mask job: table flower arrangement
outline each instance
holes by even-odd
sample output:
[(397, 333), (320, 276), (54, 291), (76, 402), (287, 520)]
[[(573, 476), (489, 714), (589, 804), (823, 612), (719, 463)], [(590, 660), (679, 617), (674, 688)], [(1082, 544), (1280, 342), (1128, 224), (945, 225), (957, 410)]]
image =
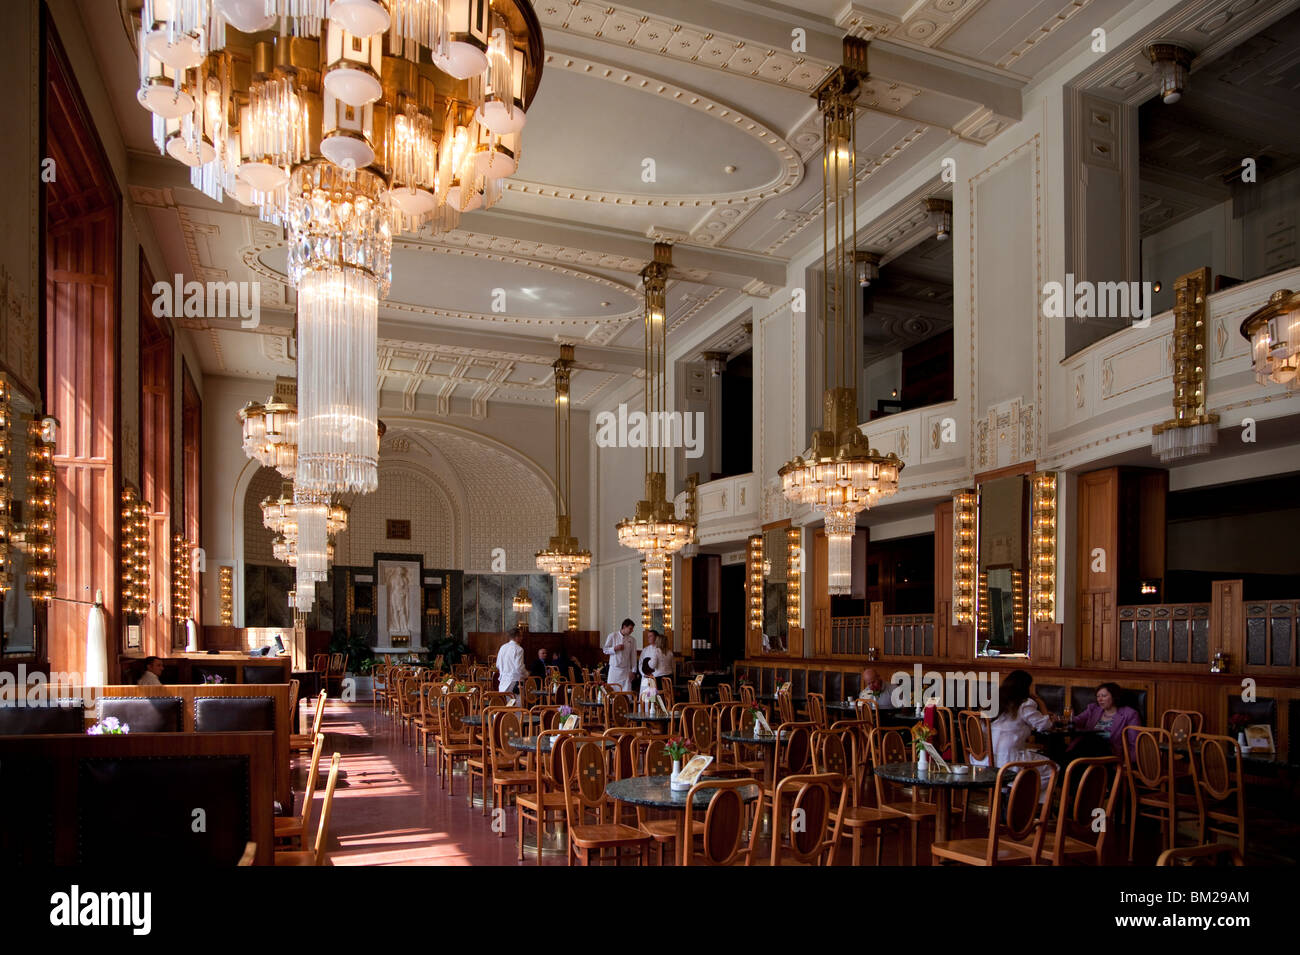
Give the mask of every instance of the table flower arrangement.
[(224, 681), (220, 674), (205, 674), (203, 678), (203, 683), (211, 685), (222, 684)]
[(118, 718), (109, 716), (93, 725), (87, 730), (87, 735), (127, 735), (130, 731), (129, 724), (122, 723)]
[(765, 715), (762, 710), (757, 707), (751, 707), (749, 711), (753, 719), (753, 737), (759, 737), (764, 735), (763, 727), (766, 719)]
[(1228, 719), (1229, 726), (1231, 734), (1235, 734), (1239, 748), (1244, 752), (1248, 748), (1245, 734), (1245, 730), (1250, 722), (1250, 717), (1243, 713), (1232, 713)]
[(917, 723), (911, 729), (911, 734), (913, 750), (917, 757), (917, 770), (923, 772), (928, 770), (928, 753), (924, 745), (932, 739), (934, 732), (932, 728), (922, 723)]
[(672, 770), (670, 780), (670, 785), (675, 782), (680, 772), (683, 759), (693, 751), (691, 741), (684, 737), (674, 737), (665, 744), (664, 751), (672, 759)]

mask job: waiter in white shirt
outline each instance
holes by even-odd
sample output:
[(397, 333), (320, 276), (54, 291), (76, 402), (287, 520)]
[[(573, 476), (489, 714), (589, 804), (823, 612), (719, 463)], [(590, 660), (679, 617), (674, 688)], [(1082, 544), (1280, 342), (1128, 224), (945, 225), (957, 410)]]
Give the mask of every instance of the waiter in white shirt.
[(516, 629), (499, 651), (496, 660), (496, 667), (499, 672), (499, 692), (513, 692), (517, 684), (527, 679), (528, 675), (524, 662), (524, 652), (520, 641), (522, 633), (520, 629)]
[(609, 658), (609, 670), (606, 682), (612, 685), (616, 685), (622, 690), (629, 690), (634, 669), (636, 665), (638, 649), (636, 640), (631, 636), (635, 625), (631, 618), (624, 618), (619, 631), (612, 632), (604, 639), (603, 650)]

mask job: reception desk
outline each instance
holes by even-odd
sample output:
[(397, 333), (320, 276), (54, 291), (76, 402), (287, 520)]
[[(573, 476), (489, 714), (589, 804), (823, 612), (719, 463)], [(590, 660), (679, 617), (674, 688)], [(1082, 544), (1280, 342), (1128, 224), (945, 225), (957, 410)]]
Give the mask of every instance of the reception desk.
[[(254, 656), (241, 652), (218, 652), (214, 653), (182, 653), (159, 657), (164, 667), (160, 680), (165, 684), (203, 684), (206, 677), (220, 677), (220, 683), (243, 684), (289, 684), (291, 676), (291, 658), (287, 656)], [(124, 683), (134, 684), (143, 672), (143, 657), (123, 656), (118, 659)]]

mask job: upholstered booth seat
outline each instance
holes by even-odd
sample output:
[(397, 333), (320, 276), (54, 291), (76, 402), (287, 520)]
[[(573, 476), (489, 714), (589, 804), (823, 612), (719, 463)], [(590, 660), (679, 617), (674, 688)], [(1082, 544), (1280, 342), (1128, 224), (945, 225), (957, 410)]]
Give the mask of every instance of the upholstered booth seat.
[[(1033, 691), (1042, 702), (1048, 712), (1058, 714), (1062, 713), (1065, 699), (1066, 688), (1061, 684), (1040, 683), (1036, 681), (1033, 685)], [(1080, 711), (1076, 704), (1071, 704), (1076, 706), (1075, 713)]]
[(230, 732), (274, 730), (276, 725), (274, 696), (261, 697), (196, 697), (194, 702), (195, 732)]
[(29, 706), (18, 706), (10, 705), (0, 706), (0, 735), (6, 736), (17, 735), (61, 734), (73, 733), (80, 734), (85, 732), (84, 704), (81, 700), (69, 701), (57, 701), (57, 705)]
[(271, 684), (285, 682), (284, 675), (284, 669), (280, 666), (260, 666), (245, 664), (243, 668), (243, 679), (245, 684)]
[(100, 703), (100, 718), (114, 717), (129, 726), (132, 733), (173, 733), (183, 731), (183, 700), (179, 697), (121, 697), (117, 698), (104, 698)]

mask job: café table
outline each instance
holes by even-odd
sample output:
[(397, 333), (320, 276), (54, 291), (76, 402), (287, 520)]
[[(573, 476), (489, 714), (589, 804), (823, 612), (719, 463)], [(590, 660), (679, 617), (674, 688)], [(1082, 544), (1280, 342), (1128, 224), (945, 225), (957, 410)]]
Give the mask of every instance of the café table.
[(757, 735), (752, 733), (730, 732), (723, 732), (720, 737), (725, 741), (744, 745), (755, 745), (764, 747), (765, 751), (764, 758), (767, 764), (765, 770), (766, 778), (770, 780), (775, 778), (775, 750), (778, 739), (784, 740), (788, 737), (788, 733), (778, 735), (776, 732)]
[(971, 767), (971, 772), (967, 774), (944, 773), (934, 768), (919, 771), (915, 762), (882, 764), (874, 769), (875, 774), (894, 783), (934, 789), (936, 798), (935, 842), (945, 842), (950, 838), (951, 792), (955, 790), (990, 789), (996, 784), (997, 770), (989, 767)]
[[(677, 865), (684, 865), (691, 847), (687, 840), (685, 827), (688, 790), (675, 791), (671, 789), (671, 777), (666, 775), (652, 776), (637, 776), (607, 782), (606, 794), (612, 798), (634, 805), (657, 809), (675, 811), (677, 820)], [(692, 809), (697, 811), (706, 810), (717, 791), (695, 792), (691, 805)], [(758, 799), (761, 791), (759, 786), (751, 784), (740, 788), (739, 792), (743, 802), (748, 803)]]
[[(462, 717), (461, 721), (464, 725), (479, 728), (483, 725), (483, 717), (481, 713), (473, 715)], [(524, 714), (520, 716), (520, 721), (522, 725), (530, 725), (538, 721), (538, 717)]]
[[(775, 694), (765, 694), (763, 695), (757, 695), (756, 699), (761, 702), (771, 705), (776, 705), (779, 697)], [(807, 701), (807, 697), (797, 696), (791, 696), (791, 703), (797, 708), (804, 706)]]
[[(516, 749), (534, 753), (538, 752), (545, 753), (549, 752), (551, 748), (550, 734), (544, 732), (538, 735), (517, 737), (508, 741), (508, 745)], [(607, 749), (614, 746), (615, 740), (608, 738), (602, 738), (598, 741), (602, 747)]]

